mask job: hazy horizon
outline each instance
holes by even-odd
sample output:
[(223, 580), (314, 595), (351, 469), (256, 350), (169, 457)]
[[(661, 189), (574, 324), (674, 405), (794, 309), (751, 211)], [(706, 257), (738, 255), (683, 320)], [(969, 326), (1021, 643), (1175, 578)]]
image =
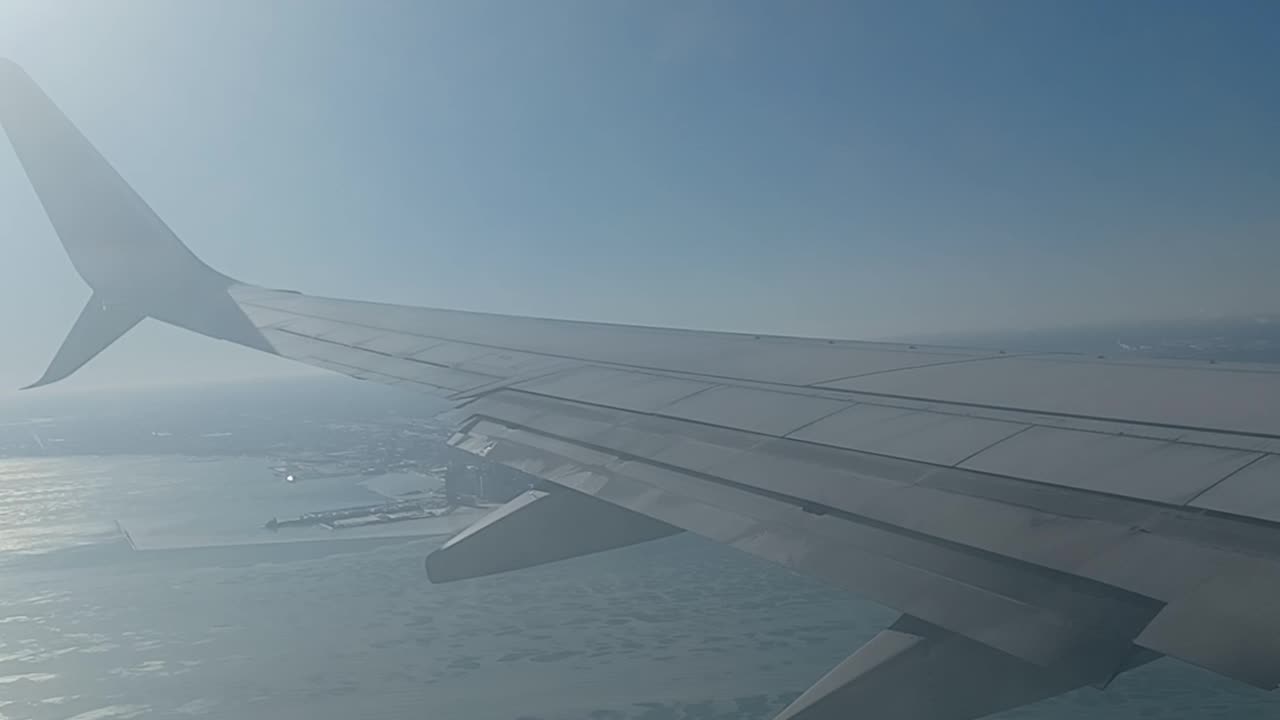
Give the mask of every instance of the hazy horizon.
[[(31, 2), (0, 8), (0, 54), (19, 62), (200, 257), (236, 278), (323, 295), (589, 320), (865, 339), (1271, 313), (1279, 310), (1280, 148), (1280, 92), (1267, 76), (1280, 60), (1272, 35), (1280, 7), (1259, 1), (1219, 7), (1136, 3), (819, 3), (785, 12), (770, 3), (302, 3)], [(0, 143), (0, 323), (8, 341), (0, 359), (0, 396), (39, 377), (87, 297), (6, 141)], [(64, 389), (291, 376), (308, 368), (148, 321), (70, 380)]]

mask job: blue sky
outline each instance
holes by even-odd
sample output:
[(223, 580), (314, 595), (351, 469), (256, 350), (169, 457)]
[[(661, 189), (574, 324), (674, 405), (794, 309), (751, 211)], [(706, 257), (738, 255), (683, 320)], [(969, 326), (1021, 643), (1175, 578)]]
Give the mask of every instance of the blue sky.
[[(328, 295), (572, 318), (850, 337), (1037, 327), (1280, 310), (1280, 85), (1280, 4), (1265, 2), (724, 2), (463, 2), (79, 1), (15, 0), (0, 6), (0, 52), (23, 65), (172, 227), (211, 265), (244, 280)], [(0, 392), (37, 378), (86, 297), (6, 142), (0, 145)], [(67, 383), (69, 388), (298, 373), (295, 365), (149, 323), (136, 331)]]

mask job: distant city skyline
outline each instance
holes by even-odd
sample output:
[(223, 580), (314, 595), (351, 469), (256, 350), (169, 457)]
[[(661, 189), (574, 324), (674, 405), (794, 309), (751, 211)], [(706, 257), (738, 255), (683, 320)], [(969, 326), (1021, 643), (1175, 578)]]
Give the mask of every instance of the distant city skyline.
[[(1280, 91), (1271, 75), (1280, 64), (1280, 5), (1269, 3), (1054, 2), (782, 3), (754, 2), (269, 2), (169, 3), (153, 0), (26, 2), (0, 8), (0, 54), (20, 63), (199, 256), (240, 280), (334, 296), (589, 320), (861, 338), (1280, 312), (1280, 142)], [(0, 396), (39, 377), (87, 297), (6, 141), (0, 146)], [(147, 322), (58, 389), (223, 380), (310, 372), (302, 366)]]

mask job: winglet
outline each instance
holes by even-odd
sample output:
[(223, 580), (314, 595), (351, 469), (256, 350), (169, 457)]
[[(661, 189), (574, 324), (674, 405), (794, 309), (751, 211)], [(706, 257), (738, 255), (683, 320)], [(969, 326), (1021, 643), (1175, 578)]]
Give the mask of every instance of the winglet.
[(10, 61), (0, 60), (0, 120), (20, 161), (77, 271), (96, 292), (134, 292), (140, 287), (178, 287), (194, 280), (230, 284), (230, 279), (213, 270), (195, 256), (20, 67)]
[(69, 376), (141, 321), (146, 316), (135, 309), (105, 301), (95, 293), (86, 304), (74, 325), (43, 375), (38, 381), (21, 389), (30, 389), (50, 384)]
[(44, 376), (32, 388), (67, 377), (146, 316), (197, 332), (269, 352), (275, 352), (226, 291), (237, 281), (211, 268), (194, 255), (18, 65), (0, 58), (0, 121), (74, 267), (95, 293)]

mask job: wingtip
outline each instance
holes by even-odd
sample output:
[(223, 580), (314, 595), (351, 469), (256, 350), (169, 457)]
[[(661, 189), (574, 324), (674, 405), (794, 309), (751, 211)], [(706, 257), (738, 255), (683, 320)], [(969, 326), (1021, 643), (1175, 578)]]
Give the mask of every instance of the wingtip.
[(55, 364), (51, 364), (50, 366), (41, 377), (32, 383), (20, 388), (19, 391), (25, 391), (39, 388), (53, 384), (69, 376), (72, 372), (55, 372)]
[(12, 59), (4, 56), (0, 56), (0, 73), (21, 75), (26, 76), (27, 74), (22, 66)]

